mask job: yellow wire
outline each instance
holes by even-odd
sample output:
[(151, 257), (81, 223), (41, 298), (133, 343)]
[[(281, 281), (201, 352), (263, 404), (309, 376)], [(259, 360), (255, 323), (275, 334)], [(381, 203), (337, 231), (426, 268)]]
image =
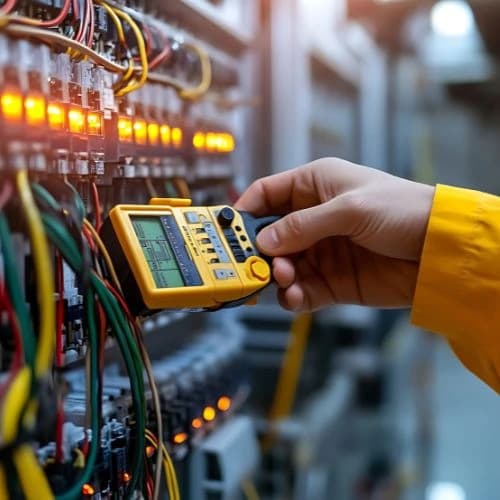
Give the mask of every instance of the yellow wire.
[(243, 493), (247, 500), (259, 500), (260, 498), (256, 488), (253, 482), (249, 479), (246, 479), (242, 481), (241, 485)]
[(90, 231), (94, 240), (98, 247), (100, 252), (104, 258), (110, 274), (114, 285), (117, 290), (121, 292), (122, 291), (120, 283), (118, 278), (111, 258), (102, 240), (94, 227), (88, 220), (89, 219), (84, 219), (84, 224), (86, 228)]
[(0, 462), (0, 498), (5, 499), (9, 498), (9, 493), (7, 480), (4, 468), (2, 464)]
[(146, 47), (144, 38), (136, 22), (132, 19), (130, 15), (125, 12), (118, 9), (112, 9), (115, 11), (116, 15), (129, 24), (135, 34), (142, 70), (141, 74), (138, 80), (129, 84), (125, 87), (116, 92), (116, 96), (119, 97), (123, 96), (133, 91), (140, 89), (146, 82), (148, 78), (149, 63), (148, 60)]
[[(165, 477), (167, 484), (169, 492), (169, 498), (172, 500), (180, 500), (180, 493), (175, 468), (172, 461), (167, 449), (163, 442), (161, 445), (163, 457), (163, 465)], [(157, 451), (158, 449), (158, 441), (156, 437), (152, 432), (146, 429), (146, 437), (153, 447), (154, 446)]]
[(54, 287), (51, 256), (39, 212), (35, 204), (29, 184), (28, 176), (26, 170), (21, 170), (15, 175), (20, 198), (27, 221), (29, 231), (37, 283), (37, 290), (40, 320), (40, 328), (35, 363), (35, 374), (38, 379), (51, 369), (54, 350), (55, 315), (54, 296)]
[(25, 497), (28, 500), (40, 500), (38, 499), (50, 500), (54, 498), (52, 491), (45, 475), (36, 458), (32, 448), (27, 444), (23, 444), (16, 449), (13, 454), (13, 460), (17, 470), (19, 481)]
[[(303, 360), (312, 323), (312, 315), (308, 313), (296, 316), (292, 323), (287, 347), (279, 376), (276, 390), (268, 417), (271, 423), (283, 418), (290, 414), (294, 402)], [(264, 451), (268, 449), (274, 438), (272, 431), (264, 437), (262, 445)]]
[(186, 99), (195, 100), (200, 98), (209, 90), (212, 79), (212, 71), (210, 59), (208, 54), (201, 46), (194, 44), (185, 44), (186, 47), (194, 51), (199, 56), (201, 67), (201, 78), (200, 82), (196, 87), (189, 89), (184, 89), (179, 93), (182, 98)]

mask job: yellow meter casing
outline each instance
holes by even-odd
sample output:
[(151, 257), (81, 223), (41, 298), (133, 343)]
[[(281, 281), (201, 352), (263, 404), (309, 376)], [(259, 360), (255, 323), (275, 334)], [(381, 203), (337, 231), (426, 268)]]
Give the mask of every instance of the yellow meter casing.
[(277, 218), (256, 219), (244, 212), (239, 212), (228, 206), (193, 207), (188, 199), (156, 199), (151, 200), (149, 205), (118, 205), (112, 209), (103, 227), (101, 235), (112, 259), (126, 299), (133, 314), (143, 314), (161, 309), (217, 309), (221, 307), (234, 306), (251, 300), (254, 295), (271, 282), (271, 272), (269, 264), (255, 247), (255, 239), (259, 230)]

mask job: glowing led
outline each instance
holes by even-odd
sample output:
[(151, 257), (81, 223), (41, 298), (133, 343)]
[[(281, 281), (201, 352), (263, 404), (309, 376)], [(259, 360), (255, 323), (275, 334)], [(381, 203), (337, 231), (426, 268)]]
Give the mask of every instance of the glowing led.
[(21, 122), (23, 118), (23, 102), (21, 94), (17, 92), (13, 91), (6, 91), (1, 94), (0, 101), (3, 116), (6, 120), (14, 122)]
[(132, 120), (127, 117), (119, 117), (117, 126), (118, 128), (118, 137), (120, 141), (127, 142), (132, 142), (133, 138), (133, 131)]
[(206, 134), (206, 150), (212, 152), (217, 151), (218, 147), (218, 134), (211, 132), (210, 132)]
[(218, 399), (217, 404), (217, 408), (221, 411), (226, 411), (230, 409), (232, 403), (231, 398), (230, 398), (226, 396), (223, 396)]
[(163, 146), (170, 146), (171, 140), (171, 130), (169, 126), (167, 125), (162, 125), (160, 128), (160, 134), (161, 142)]
[(178, 445), (182, 444), (187, 441), (188, 437), (187, 433), (182, 432), (174, 435), (173, 440), (174, 443)]
[(156, 123), (148, 123), (147, 128), (148, 137), (150, 146), (151, 145), (158, 145), (160, 140), (160, 128), (158, 124)]
[(38, 94), (33, 94), (26, 97), (24, 102), (25, 114), (26, 123), (31, 126), (40, 126), (45, 124), (46, 116), (46, 103), (45, 99), (42, 95)]
[(97, 112), (89, 112), (87, 116), (87, 129), (89, 134), (94, 135), (103, 135), (103, 130), (102, 115)]
[(145, 450), (146, 454), (147, 457), (150, 458), (154, 455), (155, 451), (156, 451), (154, 446), (150, 445), (148, 445)]
[(431, 21), (432, 27), (435, 33), (442, 36), (457, 37), (462, 37), (471, 33), (474, 27), (474, 15), (468, 3), (462, 0), (442, 0), (434, 5), (431, 12)]
[(209, 422), (213, 421), (216, 417), (216, 412), (214, 408), (210, 406), (208, 406), (203, 409), (203, 417), (205, 421)]
[(62, 105), (54, 103), (49, 103), (47, 107), (47, 114), (49, 127), (53, 130), (64, 130), (65, 126), (66, 119), (65, 114), (65, 109)]
[(203, 422), (201, 418), (195, 418), (192, 420), (192, 424), (191, 424), (194, 429), (199, 429), (203, 426)]
[(219, 150), (220, 152), (229, 153), (233, 152), (235, 149), (235, 142), (234, 138), (231, 134), (227, 133), (223, 133), (219, 135)]
[(87, 496), (91, 496), (95, 494), (95, 489), (91, 484), (87, 483), (85, 483), (82, 487), (82, 495)]
[(193, 139), (193, 145), (196, 150), (200, 150), (204, 149), (205, 145), (205, 134), (199, 131), (194, 134)]
[(180, 128), (176, 127), (175, 127), (171, 129), (171, 140), (174, 147), (178, 148), (182, 146), (183, 138), (183, 132)]
[(147, 145), (147, 134), (148, 134), (146, 121), (141, 119), (136, 119), (133, 126), (134, 131), (134, 135), (136, 144), (141, 145)]
[(75, 133), (81, 134), (85, 133), (85, 115), (84, 111), (78, 108), (71, 108), (68, 112), (68, 128), (70, 132)]
[(132, 475), (130, 473), (126, 472), (124, 472), (122, 476), (123, 482), (127, 483), (132, 479)]

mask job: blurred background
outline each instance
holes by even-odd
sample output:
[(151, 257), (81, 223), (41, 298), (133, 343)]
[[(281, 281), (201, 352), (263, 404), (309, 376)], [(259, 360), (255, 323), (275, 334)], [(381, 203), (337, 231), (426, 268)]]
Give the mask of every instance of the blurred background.
[[(499, 193), (500, 81), (498, 72), (500, 3), (494, 0), (441, 0), (263, 0), (257, 39), (259, 57), (256, 158), (250, 178), (279, 171), (325, 156), (336, 156), (424, 182), (453, 184)], [(258, 484), (263, 495), (278, 491), (276, 498), (317, 499), (416, 499), (437, 500), (494, 499), (500, 486), (496, 470), (500, 434), (496, 425), (500, 412), (495, 394), (464, 369), (440, 338), (409, 326), (407, 312), (377, 311), (354, 307), (335, 307), (314, 316), (293, 409), (277, 425), (274, 444), (265, 459)], [(287, 316), (274, 306), (265, 305), (241, 313), (249, 328), (246, 350), (256, 382), (251, 397), (251, 411), (265, 420), (275, 390), (273, 381), (283, 364), (282, 352), (288, 337), (278, 335), (276, 324)], [(243, 174), (240, 187), (250, 180)]]

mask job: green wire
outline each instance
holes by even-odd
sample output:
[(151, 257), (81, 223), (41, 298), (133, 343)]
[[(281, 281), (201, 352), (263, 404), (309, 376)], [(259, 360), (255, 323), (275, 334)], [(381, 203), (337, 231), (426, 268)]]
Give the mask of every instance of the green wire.
[(15, 264), (15, 257), (9, 227), (5, 215), (0, 212), (0, 241), (3, 257), (5, 261), (4, 269), (6, 281), (6, 285), (18, 320), (23, 342), (24, 355), (26, 363), (33, 368), (36, 354), (36, 341), (33, 328), (28, 310), (17, 271), (17, 267)]
[[(119, 303), (96, 274), (91, 274), (91, 284), (99, 298), (113, 329), (125, 362), (130, 380), (134, 409), (137, 421), (136, 426), (137, 430), (136, 443), (137, 450), (145, 450), (145, 417), (144, 386), (141, 357), (128, 323), (122, 313)], [(67, 231), (65, 227), (60, 224), (58, 220), (48, 214), (42, 214), (42, 220), (48, 236), (58, 248), (71, 267), (78, 272), (81, 268), (83, 263), (76, 244)], [(132, 466), (133, 473), (130, 487), (130, 491), (134, 491), (143, 473), (144, 459), (143, 452), (134, 453)]]

